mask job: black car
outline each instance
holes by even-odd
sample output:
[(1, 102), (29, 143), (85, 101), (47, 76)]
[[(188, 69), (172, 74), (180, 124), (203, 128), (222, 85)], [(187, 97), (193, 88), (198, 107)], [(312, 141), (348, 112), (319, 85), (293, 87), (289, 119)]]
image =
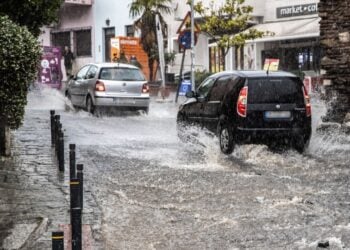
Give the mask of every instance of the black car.
[(301, 154), (307, 146), (311, 136), (311, 108), (309, 96), (300, 78), (292, 74), (285, 72), (247, 71), (227, 71), (215, 74), (204, 80), (195, 92), (188, 92), (186, 96), (188, 100), (180, 106), (177, 117), (178, 136), (183, 140), (187, 140), (186, 127), (190, 125), (198, 125), (211, 131), (218, 135), (222, 153), (231, 154), (236, 143), (263, 143), (270, 146), (285, 145), (294, 147)]

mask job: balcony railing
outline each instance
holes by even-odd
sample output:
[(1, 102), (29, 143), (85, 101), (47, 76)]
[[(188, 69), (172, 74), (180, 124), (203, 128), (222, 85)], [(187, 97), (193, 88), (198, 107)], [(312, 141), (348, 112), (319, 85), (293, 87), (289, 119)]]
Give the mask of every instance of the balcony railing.
[(92, 5), (92, 0), (65, 0), (65, 3), (70, 4), (85, 5)]

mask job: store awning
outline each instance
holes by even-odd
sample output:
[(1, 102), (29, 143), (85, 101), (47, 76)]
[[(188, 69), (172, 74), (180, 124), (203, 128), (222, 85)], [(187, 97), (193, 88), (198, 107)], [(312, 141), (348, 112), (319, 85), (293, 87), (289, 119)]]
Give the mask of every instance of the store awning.
[(320, 18), (316, 18), (295, 20), (280, 22), (275, 22), (259, 24), (252, 27), (260, 31), (265, 31), (263, 32), (269, 31), (275, 34), (271, 36), (266, 36), (262, 38), (256, 39), (253, 41), (246, 41), (249, 42), (263, 42), (283, 40), (298, 39), (303, 38), (318, 37), (320, 34), (320, 26), (319, 24)]

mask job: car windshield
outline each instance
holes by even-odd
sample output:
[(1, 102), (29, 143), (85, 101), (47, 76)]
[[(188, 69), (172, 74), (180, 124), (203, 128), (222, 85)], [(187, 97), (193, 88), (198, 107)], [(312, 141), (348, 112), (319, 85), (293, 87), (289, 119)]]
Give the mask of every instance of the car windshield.
[(254, 78), (248, 79), (248, 103), (256, 104), (263, 103), (299, 103), (303, 102), (302, 85), (297, 78), (287, 77), (269, 77), (267, 78)]
[(99, 79), (103, 80), (126, 81), (145, 81), (145, 78), (139, 69), (131, 68), (121, 68), (117, 67), (115, 68), (103, 68), (101, 69)]

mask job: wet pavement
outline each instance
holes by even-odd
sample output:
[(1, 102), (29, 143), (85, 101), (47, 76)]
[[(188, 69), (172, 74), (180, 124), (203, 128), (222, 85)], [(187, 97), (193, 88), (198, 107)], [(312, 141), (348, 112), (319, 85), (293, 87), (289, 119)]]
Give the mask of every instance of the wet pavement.
[[(69, 196), (68, 173), (63, 174), (58, 171), (58, 166), (54, 151), (51, 147), (49, 116), (46, 110), (37, 110), (33, 109), (29, 106), (26, 111), (24, 122), (22, 127), (12, 133), (12, 157), (0, 159), (0, 249), (51, 249), (51, 232), (59, 230), (63, 226), (70, 223), (69, 206)], [(98, 226), (98, 208), (94, 211), (93, 207), (96, 206), (94, 202), (88, 202), (84, 213), (84, 224)], [(86, 195), (86, 199), (92, 199), (88, 189)]]
[[(1, 216), (11, 229), (11, 220), (24, 217), (28, 221), (46, 218), (48, 227), (37, 238), (33, 249), (47, 249), (50, 232), (60, 224), (69, 222), (67, 174), (60, 176), (53, 161), (49, 137), (48, 110), (54, 108), (60, 113), (66, 137), (66, 149), (69, 143), (77, 143), (77, 163), (84, 163), (84, 176), (86, 192), (84, 223), (91, 225), (95, 244), (93, 249), (312, 249), (329, 245), (329, 249), (350, 249), (350, 197), (349, 193), (350, 137), (339, 129), (314, 133), (308, 150), (303, 156), (292, 150), (273, 152), (263, 145), (251, 145), (237, 146), (234, 153), (229, 156), (220, 155), (217, 139), (204, 131), (198, 130), (200, 145), (183, 145), (176, 136), (176, 106), (172, 103), (158, 103), (153, 100), (149, 115), (123, 115), (95, 117), (83, 111), (64, 111), (65, 100), (60, 94), (47, 90), (40, 94), (31, 94), (24, 126), (14, 133), (14, 150), (13, 167), (1, 163), (1, 180), (8, 174), (7, 180), (14, 184), (0, 183), (6, 195), (1, 197), (1, 213), (11, 216)], [(313, 103), (313, 127), (318, 126), (320, 117), (324, 112), (324, 105), (316, 99)], [(4, 243), (9, 238), (4, 230), (0, 230), (0, 242), (6, 250)], [(20, 181), (21, 191), (12, 187)]]

